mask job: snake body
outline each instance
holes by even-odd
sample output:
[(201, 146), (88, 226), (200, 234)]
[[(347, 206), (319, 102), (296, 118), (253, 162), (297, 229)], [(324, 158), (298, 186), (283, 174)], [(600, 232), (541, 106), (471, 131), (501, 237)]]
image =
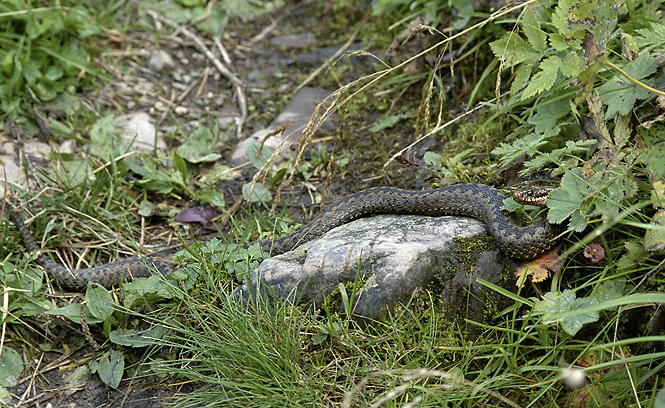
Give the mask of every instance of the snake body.
[[(509, 256), (520, 259), (532, 259), (542, 254), (552, 247), (554, 234), (553, 230), (543, 217), (537, 218), (531, 225), (523, 227), (517, 225), (502, 213), (501, 207), (505, 198), (499, 191), (487, 185), (468, 183), (421, 191), (404, 190), (390, 187), (371, 188), (347, 196), (337, 202), (310, 222), (293, 233), (284, 237), (260, 241), (261, 248), (272, 255), (284, 253), (304, 243), (320, 237), (331, 229), (359, 218), (380, 214), (408, 214), (434, 216), (451, 215), (461, 215), (479, 219), (487, 225), (490, 235), (496, 239), (498, 247)], [(156, 270), (163, 274), (170, 274), (176, 268), (166, 259), (147, 257), (130, 257), (92, 268), (80, 269), (68, 269), (52, 261), (45, 254), (40, 253), (38, 260), (52, 279), (58, 282), (62, 288), (77, 291), (84, 291), (89, 282), (96, 282), (108, 288), (122, 281), (153, 274)], [(9, 212), (17, 227), (28, 250), (41, 252), (27, 227), (14, 211)]]

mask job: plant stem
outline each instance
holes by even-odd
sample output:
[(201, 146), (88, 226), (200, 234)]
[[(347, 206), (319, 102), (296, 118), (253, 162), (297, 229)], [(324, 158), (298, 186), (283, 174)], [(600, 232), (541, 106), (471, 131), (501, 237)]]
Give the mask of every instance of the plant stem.
[(619, 72), (624, 76), (631, 82), (649, 91), (657, 94), (665, 97), (665, 92), (659, 90), (649, 86), (639, 81), (631, 76), (622, 69), (614, 64), (608, 60), (606, 55), (604, 55), (601, 60), (601, 63)]

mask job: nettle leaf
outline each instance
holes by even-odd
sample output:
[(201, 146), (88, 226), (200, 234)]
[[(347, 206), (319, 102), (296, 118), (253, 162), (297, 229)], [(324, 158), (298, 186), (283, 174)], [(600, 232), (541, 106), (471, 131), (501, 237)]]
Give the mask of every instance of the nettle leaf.
[[(612, 118), (616, 114), (626, 115), (630, 113), (636, 101), (649, 98), (651, 94), (649, 91), (630, 82), (621, 74), (617, 74), (615, 77), (600, 87), (599, 91), (602, 102), (607, 105), (606, 119)], [(636, 59), (628, 63), (624, 68), (627, 74), (636, 79), (648, 85), (652, 85), (653, 81), (643, 79), (656, 72), (658, 65), (656, 59), (647, 52), (641, 52)]]
[(506, 68), (522, 63), (532, 64), (540, 60), (542, 53), (535, 50), (523, 39), (518, 34), (512, 33), (506, 33), (503, 38), (502, 38), (489, 44), (495, 56), (504, 62)]
[(532, 78), (524, 92), (521, 99), (524, 100), (548, 90), (553, 86), (558, 76), (559, 69), (562, 65), (562, 61), (560, 57), (556, 56), (551, 56), (540, 63), (540, 72)]

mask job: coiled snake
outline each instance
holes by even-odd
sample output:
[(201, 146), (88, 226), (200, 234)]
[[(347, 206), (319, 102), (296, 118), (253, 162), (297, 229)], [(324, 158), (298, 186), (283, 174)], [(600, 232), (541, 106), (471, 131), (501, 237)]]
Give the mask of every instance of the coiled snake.
[[(263, 250), (273, 255), (284, 253), (304, 243), (320, 237), (333, 228), (362, 217), (379, 214), (409, 214), (433, 216), (456, 215), (468, 216), (481, 220), (487, 225), (490, 235), (496, 239), (499, 248), (511, 257), (522, 259), (532, 259), (542, 254), (552, 247), (554, 234), (553, 230), (543, 217), (539, 217), (530, 226), (520, 227), (507, 218), (500, 209), (505, 198), (499, 191), (487, 185), (469, 183), (454, 185), (426, 191), (413, 191), (387, 187), (370, 188), (345, 197), (307, 224), (288, 236), (260, 242)], [(89, 282), (96, 282), (108, 288), (122, 281), (153, 274), (156, 270), (163, 274), (170, 274), (176, 267), (167, 259), (148, 257), (130, 257), (92, 268), (80, 269), (69, 269), (54, 262), (41, 252), (37, 259), (51, 278), (58, 282), (62, 288), (77, 291), (84, 291)], [(25, 245), (29, 251), (40, 251), (30, 232), (16, 212), (10, 210), (10, 215), (20, 232)], [(528, 196), (526, 200), (536, 199)]]

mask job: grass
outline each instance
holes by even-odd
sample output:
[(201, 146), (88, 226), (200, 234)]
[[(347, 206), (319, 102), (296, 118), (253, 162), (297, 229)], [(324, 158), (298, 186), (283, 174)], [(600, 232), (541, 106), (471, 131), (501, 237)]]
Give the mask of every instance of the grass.
[[(650, 183), (644, 163), (611, 162), (631, 171), (593, 180), (611, 185), (616, 179), (639, 180), (640, 193), (625, 202), (611, 199), (615, 190), (597, 192), (578, 202), (583, 214), (606, 212), (615, 216), (595, 219), (587, 234), (567, 236), (569, 247), (594, 242), (602, 245), (607, 253), (602, 263), (592, 263), (573, 253), (549, 282), (521, 289), (517, 294), (486, 284), (515, 303), (495, 313), (487, 323), (464, 321), (478, 328), (481, 335), (471, 338), (438, 307), (437, 293), (422, 293), (384, 321), (365, 323), (330, 308), (316, 310), (279, 303), (270, 305), (241, 303), (232, 296), (233, 280), (242, 280), (261, 258), (230, 255), (224, 241), (202, 246), (183, 256), (190, 266), (171, 281), (123, 286), (119, 296), (99, 290), (85, 294), (87, 320), (96, 337), (108, 341), (103, 350), (119, 351), (129, 364), (124, 377), (154, 375), (190, 385), (193, 390), (178, 396), (177, 406), (192, 407), (243, 405), (250, 407), (443, 406), (447, 407), (662, 406), (665, 337), (661, 331), (647, 331), (663, 302), (662, 255), (647, 254), (642, 245), (644, 230), (658, 230), (649, 224), (655, 202), (648, 201)], [(131, 179), (137, 175), (121, 162), (77, 161), (61, 156), (55, 167), (28, 175), (39, 184), (38, 193), (16, 192), (30, 209), (30, 228), (45, 247), (59, 249), (52, 257), (72, 266), (96, 265), (143, 249), (170, 245), (187, 232), (163, 227), (146, 227), (140, 213), (144, 202), (156, 196), (155, 192)], [(44, 277), (31, 256), (24, 256), (10, 224), (4, 222), (0, 238), (5, 310), (3, 334), (8, 325), (43, 335), (41, 313), (65, 312), (75, 299), (50, 296), (58, 290), (35, 284)], [(466, 141), (500, 143), (496, 136), (484, 136), (490, 129), (498, 134), (508, 119), (495, 120), (502, 113), (514, 122), (505, 126), (517, 129), (501, 154), (506, 166), (524, 155), (550, 158), (568, 133), (538, 141), (538, 148), (514, 140), (546, 122), (552, 129), (580, 130), (571, 118), (528, 116), (561, 99), (573, 105), (576, 92), (565, 83), (543, 84), (539, 98), (515, 98), (479, 127), (470, 121), (459, 128)], [(341, 88), (329, 113), (341, 107), (353, 118), (366, 117), (364, 109), (387, 108), (385, 95), (395, 95), (413, 79), (395, 75), (395, 69), (387, 69)], [(265, 204), (253, 205), (242, 217), (233, 217), (228, 227), (228, 242), (246, 242), (262, 234), (287, 234), (293, 227), (284, 207), (281, 214), (270, 214)], [(151, 158), (160, 165), (150, 177), (169, 188), (171, 199), (186, 196), (189, 181), (204, 168), (181, 163), (175, 171), (171, 162), (155, 156)], [(465, 155), (439, 158), (446, 176), (478, 178), (497, 172), (496, 160)], [(282, 171), (311, 183), (321, 182), (323, 170), (331, 171), (326, 154), (314, 152), (312, 160)], [(427, 100), (419, 107), (407, 100), (405, 111), (424, 112), (420, 126), (427, 130), (432, 119), (440, 131), (445, 106), (442, 95), (438, 113)], [(92, 117), (78, 111), (60, 122), (56, 134), (87, 139), (71, 129), (87, 129)], [(572, 160), (579, 166), (581, 153), (566, 144), (556, 170), (570, 174)], [(434, 70), (427, 78), (433, 86), (423, 96), (434, 99), (448, 82)], [(131, 316), (167, 330), (142, 338)], [(620, 119), (607, 120), (618, 152), (635, 147), (619, 141)], [(28, 91), (14, 99), (12, 112), (24, 119)], [(347, 134), (342, 154), (353, 164), (355, 139)], [(476, 84), (468, 98), (490, 99), (485, 85)], [(603, 172), (589, 154), (582, 159), (585, 171)], [(574, 391), (574, 379), (583, 371), (587, 385)], [(63, 316), (75, 322), (81, 315), (79, 309)], [(381, 96), (373, 101), (369, 92), (382, 85)], [(139, 348), (118, 333), (143, 341)], [(352, 175), (357, 171), (351, 163), (340, 170)], [(574, 299), (565, 304), (564, 291), (574, 291)], [(102, 305), (112, 309), (108, 315), (92, 309)], [(79, 333), (70, 340), (79, 344), (86, 342)], [(537, 35), (529, 31), (528, 38), (536, 48)], [(563, 328), (580, 326), (574, 335)], [(379, 169), (382, 163), (371, 162), (366, 166)], [(38, 348), (27, 339), (21, 339), (27, 347)], [(602, 118), (602, 109), (588, 114)], [(606, 70), (598, 81), (608, 81)], [(488, 67), (481, 78), (490, 78)], [(517, 118), (518, 109), (528, 112)], [(553, 299), (553, 306), (542, 300)]]

